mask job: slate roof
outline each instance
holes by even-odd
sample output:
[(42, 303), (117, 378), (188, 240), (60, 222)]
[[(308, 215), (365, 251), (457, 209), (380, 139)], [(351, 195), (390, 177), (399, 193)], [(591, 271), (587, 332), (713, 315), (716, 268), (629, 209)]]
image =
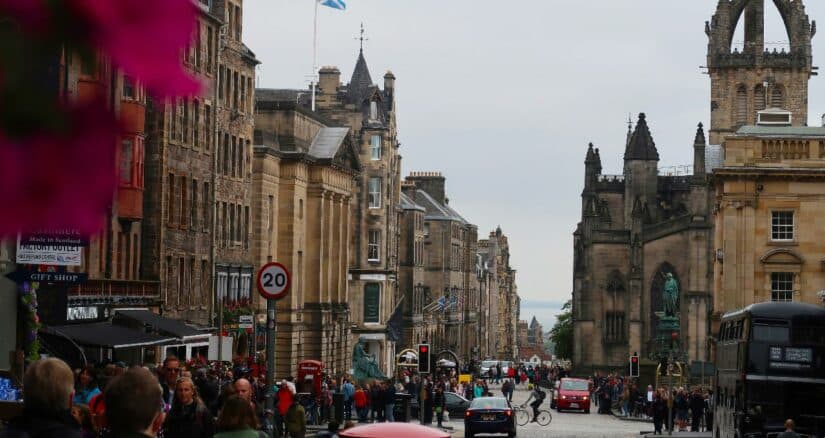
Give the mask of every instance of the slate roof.
[(422, 211), (426, 212), (426, 209), (420, 205), (416, 203), (406, 194), (402, 192), (400, 196), (400, 201), (399, 206), (404, 210), (415, 210)]
[(736, 133), (737, 136), (781, 137), (825, 137), (825, 127), (790, 126), (780, 126), (751, 125), (741, 127)]
[(369, 94), (369, 89), (374, 85), (365, 59), (363, 54), (363, 50), (361, 50), (350, 81), (348, 89), (349, 96), (351, 103), (360, 104)]
[(313, 157), (323, 159), (330, 159), (334, 158), (344, 141), (349, 132), (349, 128), (329, 127), (325, 127), (320, 130), (311, 143), (308, 154)]
[(274, 101), (288, 101), (295, 102), (301, 93), (305, 93), (308, 92), (304, 90), (286, 89), (278, 89), (256, 88), (255, 91), (255, 97), (256, 101), (265, 101), (269, 102)]
[(640, 113), (635, 129), (627, 145), (624, 157), (625, 160), (650, 160), (659, 161), (659, 155), (646, 122), (646, 114)]
[(425, 220), (445, 220), (456, 221), (466, 225), (469, 224), (461, 215), (447, 205), (439, 203), (434, 198), (424, 191), (420, 189), (416, 191), (415, 202), (426, 210)]

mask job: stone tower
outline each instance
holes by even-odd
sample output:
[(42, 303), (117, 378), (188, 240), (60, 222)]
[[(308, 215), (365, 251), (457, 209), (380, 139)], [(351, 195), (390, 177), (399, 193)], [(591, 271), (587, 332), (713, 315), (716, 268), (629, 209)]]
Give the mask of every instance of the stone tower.
[[(768, 51), (765, 46), (764, 20), (765, 0), (719, 0), (716, 12), (711, 21), (706, 23), (705, 31), (709, 38), (707, 66), (711, 81), (711, 111), (710, 144), (719, 145), (727, 135), (734, 133), (740, 126), (756, 124), (756, 112), (769, 107), (780, 107), (793, 112), (793, 125), (800, 126), (807, 124), (808, 82), (813, 71), (811, 41), (816, 31), (816, 23), (808, 20), (802, 0), (772, 0), (783, 20), (790, 44), (790, 51)], [(743, 50), (732, 49), (734, 32), (740, 19), (744, 19), (745, 39)]]

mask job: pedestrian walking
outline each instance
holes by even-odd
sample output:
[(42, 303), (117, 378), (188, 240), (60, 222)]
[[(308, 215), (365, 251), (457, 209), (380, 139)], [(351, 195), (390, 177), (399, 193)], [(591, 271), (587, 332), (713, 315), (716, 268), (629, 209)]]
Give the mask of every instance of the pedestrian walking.
[(443, 387), (439, 386), (436, 391), (433, 397), (433, 405), (437, 419), (437, 424), (439, 428), (443, 427), (444, 411), (446, 407), (446, 399), (444, 393)]
[(691, 432), (699, 432), (700, 425), (702, 416), (704, 415), (705, 401), (699, 389), (700, 388), (695, 388), (693, 393), (690, 399), (689, 406), (691, 417)]
[(355, 392), (355, 388), (349, 379), (345, 379), (344, 383), (341, 386), (341, 392), (343, 393), (344, 409), (344, 418), (347, 420), (351, 420), (352, 416), (353, 397)]
[(216, 427), (218, 432), (213, 438), (266, 438), (266, 433), (258, 430), (259, 426), (258, 419), (254, 409), (249, 401), (238, 397), (232, 397), (225, 402), (218, 419)]
[(198, 396), (194, 382), (188, 378), (182, 378), (177, 381), (175, 392), (174, 402), (170, 411), (166, 418), (163, 429), (165, 438), (212, 438), (215, 432), (214, 418), (208, 408)]
[(115, 377), (106, 389), (105, 396), (107, 422), (113, 438), (138, 437), (156, 437), (161, 429), (165, 418), (164, 408), (162, 404), (163, 391), (156, 378), (151, 372), (143, 368), (136, 367), (127, 370), (121, 376)]
[(12, 420), (7, 430), (0, 432), (0, 437), (7, 438), (26, 436), (48, 438), (82, 438), (80, 427), (71, 414), (70, 409), (75, 381), (73, 373), (67, 364), (58, 359), (51, 358), (38, 361), (31, 364), (26, 371), (23, 384), (24, 396), (23, 415)]
[(356, 411), (359, 423), (367, 423), (367, 413), (369, 408), (367, 394), (365, 390), (359, 384), (356, 388), (355, 393), (353, 397)]
[(661, 434), (662, 432), (663, 424), (667, 416), (668, 410), (666, 402), (660, 393), (656, 393), (654, 396), (654, 399), (651, 405), (652, 416), (654, 421), (654, 426), (655, 434)]
[(306, 434), (306, 413), (304, 408), (297, 400), (293, 400), (292, 405), (288, 408), (286, 416), (286, 428), (290, 438), (304, 438)]
[(384, 389), (382, 394), (384, 403), (384, 409), (386, 421), (391, 422), (395, 422), (394, 414), (396, 390), (393, 384), (389, 381), (383, 383)]

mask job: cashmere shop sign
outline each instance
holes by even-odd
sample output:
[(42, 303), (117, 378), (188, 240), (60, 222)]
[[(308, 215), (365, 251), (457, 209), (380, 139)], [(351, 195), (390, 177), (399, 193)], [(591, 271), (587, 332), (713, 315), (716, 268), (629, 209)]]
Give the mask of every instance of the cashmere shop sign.
[(82, 248), (88, 244), (88, 239), (76, 230), (66, 229), (68, 230), (45, 230), (18, 236), (17, 245), (16, 264), (64, 266), (80, 266), (82, 262)]

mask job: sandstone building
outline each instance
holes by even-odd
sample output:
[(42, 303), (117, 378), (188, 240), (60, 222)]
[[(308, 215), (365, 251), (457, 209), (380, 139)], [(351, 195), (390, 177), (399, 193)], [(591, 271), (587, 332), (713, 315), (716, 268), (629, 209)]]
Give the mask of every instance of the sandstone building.
[(573, 362), (580, 372), (625, 366), (629, 356), (635, 352), (657, 360), (657, 319), (654, 313), (662, 310), (662, 291), (666, 274), (673, 274), (680, 287), (679, 315), (681, 323), (680, 340), (688, 360), (707, 360), (708, 315), (711, 309), (712, 234), (708, 206), (708, 186), (705, 168), (705, 138), (701, 124), (693, 141), (694, 159), (692, 176), (661, 176), (657, 168), (659, 156), (644, 114), (640, 114), (634, 131), (628, 133), (624, 158), (624, 170), (622, 175), (606, 175), (602, 173), (601, 157), (592, 144), (588, 147), (585, 162), (585, 182), (582, 194), (582, 219), (574, 234), (574, 282), (573, 299), (574, 353)]
[(516, 360), (518, 356), (518, 339), (517, 326), (520, 316), (520, 302), (516, 280), (516, 271), (510, 264), (509, 240), (499, 226), (489, 237), (478, 242), (477, 255), (478, 259), (477, 274), (480, 292), (481, 334), (480, 357), (507, 360)]
[[(471, 224), (450, 207), (446, 196), (445, 177), (437, 172), (412, 172), (406, 179), (402, 187), (412, 209), (423, 209), (423, 222), (421, 229), (421, 278), (406, 284), (405, 297), (413, 297), (413, 301), (420, 300), (414, 310), (422, 312), (413, 314), (413, 321), (420, 321), (419, 332), (423, 337), (418, 340), (410, 340), (408, 346), (426, 340), (437, 354), (448, 349), (460, 360), (465, 361), (472, 358), (479, 343), (478, 318), (479, 296), (474, 264), (477, 245), (477, 227)], [(419, 286), (418, 294), (414, 286)]]
[[(256, 105), (256, 123), (253, 168), (253, 205), (252, 218), (254, 262), (259, 266), (274, 261), (284, 264), (292, 273), (292, 282), (288, 296), (277, 303), (276, 375), (296, 375), (299, 361), (307, 359), (325, 362), (327, 372), (336, 374), (348, 372), (352, 365), (350, 339), (352, 324), (347, 274), (353, 256), (352, 231), (354, 227), (354, 209), (357, 190), (356, 184), (362, 170), (356, 143), (349, 128), (329, 126), (329, 121), (295, 103), (298, 94), (276, 90), (259, 90)], [(256, 296), (252, 306), (265, 314), (266, 302)]]
[[(215, 201), (214, 206), (215, 227), (214, 232), (214, 276), (215, 300), (221, 310), (216, 322), (225, 327), (237, 327), (239, 315), (253, 315), (250, 304), (255, 290), (253, 278), (257, 267), (251, 247), (252, 169), (252, 145), (254, 126), (254, 95), (255, 67), (260, 63), (242, 41), (242, 0), (225, 0), (216, 12), (225, 24), (220, 34), (220, 49), (217, 72), (217, 98), (212, 105), (217, 106), (214, 122), (210, 120), (212, 109), (205, 101), (203, 115), (205, 129), (218, 131), (205, 133), (215, 145), (213, 182), (204, 182), (213, 184)], [(264, 347), (263, 337), (247, 337), (243, 329), (230, 329), (227, 333), (236, 338), (235, 352), (244, 356)], [(197, 100), (192, 114), (199, 115)], [(196, 181), (192, 181), (192, 189), (195, 194)]]
[[(153, 194), (144, 198), (144, 223), (141, 260), (144, 279), (160, 281), (164, 315), (205, 326), (211, 325), (214, 300), (212, 275), (214, 234), (214, 192), (215, 140), (213, 136), (216, 117), (216, 88), (206, 86), (201, 96), (163, 101), (149, 100), (147, 104), (145, 176), (146, 191)], [(188, 70), (207, 84), (214, 84), (218, 79), (218, 39), (223, 23), (219, 17), (223, 15), (216, 1), (210, 6), (201, 2), (195, 38), (190, 48), (183, 53), (184, 63)]]
[[(822, 299), (816, 295), (825, 288), (825, 245), (821, 240), (821, 219), (825, 212), (825, 127), (790, 127), (791, 112), (772, 109), (759, 112), (759, 119), (770, 121), (740, 128), (736, 133), (726, 138), (724, 144), (725, 156), (724, 165), (714, 171), (717, 198), (716, 227), (717, 256), (714, 267), (716, 296), (713, 315), (718, 319), (726, 312), (764, 301), (795, 301), (821, 305)], [(783, 124), (776, 122), (779, 117), (786, 117), (787, 123)]]

